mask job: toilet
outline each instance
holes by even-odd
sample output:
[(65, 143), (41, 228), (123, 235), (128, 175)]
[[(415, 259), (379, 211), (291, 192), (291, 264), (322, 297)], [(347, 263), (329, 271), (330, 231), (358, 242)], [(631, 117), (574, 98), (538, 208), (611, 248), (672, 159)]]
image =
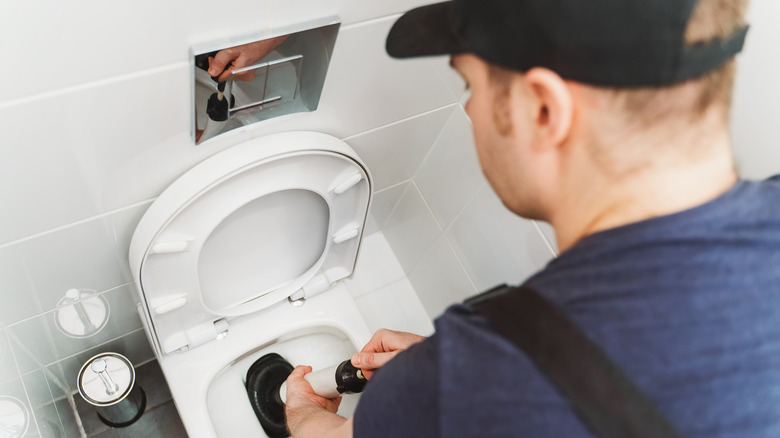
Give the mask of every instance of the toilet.
[[(181, 176), (154, 201), (137, 226), (130, 247), (129, 260), (139, 295), (138, 311), (189, 437), (267, 437), (252, 410), (244, 384), (248, 368), (260, 357), (277, 352), (293, 365), (311, 365), (315, 371), (344, 361), (368, 342), (371, 334), (350, 293), (341, 280), (350, 276), (354, 269), (371, 200), (371, 180), (369, 172), (351, 148), (340, 140), (318, 132), (289, 132), (253, 139), (210, 157)], [(358, 396), (345, 396), (338, 413), (350, 417)]]

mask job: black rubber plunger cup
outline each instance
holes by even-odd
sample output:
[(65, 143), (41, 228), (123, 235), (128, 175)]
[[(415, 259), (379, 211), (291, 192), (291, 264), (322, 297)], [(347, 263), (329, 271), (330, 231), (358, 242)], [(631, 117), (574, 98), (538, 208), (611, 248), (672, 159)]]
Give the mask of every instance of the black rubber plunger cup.
[(279, 389), (293, 371), (294, 367), (277, 353), (270, 353), (257, 360), (248, 370), (246, 384), (248, 394), (254, 411), (259, 421), (269, 438), (282, 438), (288, 436), (285, 415), (285, 407), (279, 395)]

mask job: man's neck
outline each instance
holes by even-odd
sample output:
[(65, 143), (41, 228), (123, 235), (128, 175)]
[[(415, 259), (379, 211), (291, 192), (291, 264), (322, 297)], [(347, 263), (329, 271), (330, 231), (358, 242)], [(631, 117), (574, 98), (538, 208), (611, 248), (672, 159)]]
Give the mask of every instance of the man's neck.
[(556, 231), (559, 253), (567, 250), (584, 237), (602, 231), (641, 221), (682, 211), (704, 204), (715, 199), (730, 189), (738, 180), (733, 165), (727, 137), (719, 139), (724, 145), (712, 149), (713, 153), (704, 159), (682, 165), (655, 165), (616, 181), (607, 179), (593, 178), (595, 184), (579, 183), (581, 189), (576, 192), (568, 191), (569, 196), (560, 203), (550, 221)]

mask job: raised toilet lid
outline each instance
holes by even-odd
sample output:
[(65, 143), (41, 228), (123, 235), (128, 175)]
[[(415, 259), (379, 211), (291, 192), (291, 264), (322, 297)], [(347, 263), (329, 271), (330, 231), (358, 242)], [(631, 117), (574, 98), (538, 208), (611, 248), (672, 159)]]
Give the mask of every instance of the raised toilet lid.
[(130, 263), (140, 294), (144, 320), (158, 352), (164, 354), (186, 350), (218, 338), (227, 330), (232, 319), (240, 317), (263, 317), (255, 313), (289, 297), (298, 298), (328, 290), (332, 283), (352, 274), (371, 198), (370, 176), (356, 154), (343, 142), (329, 135), (307, 132), (291, 132), (254, 139), (213, 156), (184, 174), (159, 196), (139, 223), (130, 246)]

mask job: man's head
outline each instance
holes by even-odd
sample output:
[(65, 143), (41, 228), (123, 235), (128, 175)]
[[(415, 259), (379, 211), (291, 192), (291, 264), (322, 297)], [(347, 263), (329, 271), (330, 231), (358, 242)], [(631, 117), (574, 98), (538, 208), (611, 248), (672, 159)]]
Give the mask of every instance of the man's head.
[(472, 88), (472, 96), (466, 109), (472, 119), (480, 161), (487, 177), (508, 208), (526, 217), (548, 219), (553, 204), (562, 200), (556, 194), (574, 184), (589, 184), (595, 169), (603, 174), (598, 176), (617, 182), (623, 176), (668, 160), (694, 159), (707, 151), (697, 150), (664, 150), (664, 143), (676, 143), (671, 138), (700, 136), (716, 128), (725, 130), (734, 76), (733, 55), (741, 49), (746, 31), (744, 16), (747, 0), (636, 0), (632, 1), (594, 0), (586, 2), (570, 0), (458, 0), (417, 10), (399, 21), (388, 39), (388, 52), (399, 57), (441, 53), (453, 54), (453, 65)]

